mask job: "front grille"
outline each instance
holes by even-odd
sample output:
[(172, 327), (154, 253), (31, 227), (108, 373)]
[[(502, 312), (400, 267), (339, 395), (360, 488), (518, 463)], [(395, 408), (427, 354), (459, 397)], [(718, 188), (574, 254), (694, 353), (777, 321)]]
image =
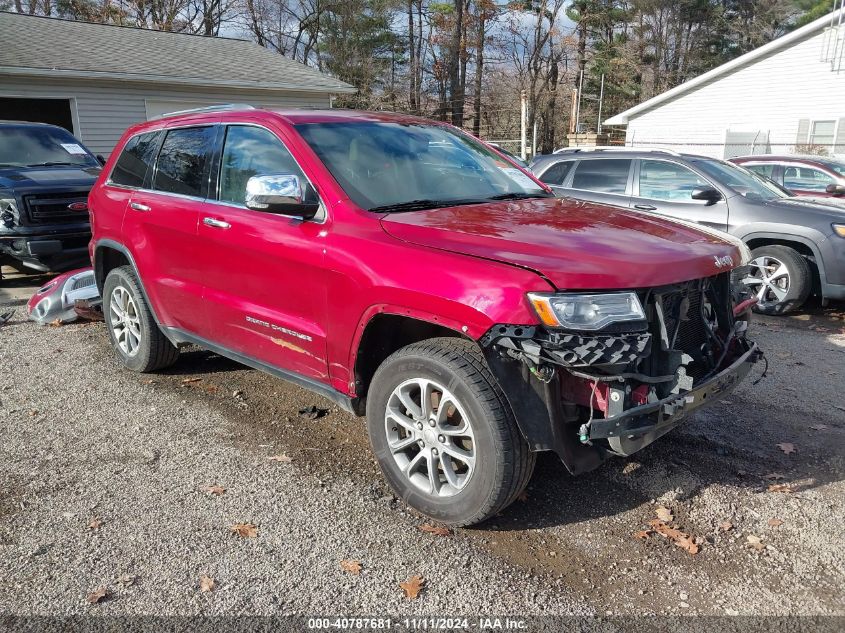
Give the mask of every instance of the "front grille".
[(85, 275), (74, 280), (72, 287), (68, 290), (73, 291), (83, 288), (89, 287), (95, 285), (96, 281), (93, 275)]
[(86, 222), (89, 218), (86, 211), (74, 211), (68, 208), (72, 203), (87, 202), (87, 193), (73, 192), (27, 195), (23, 197), (24, 204), (29, 222), (36, 225), (51, 224), (65, 224)]

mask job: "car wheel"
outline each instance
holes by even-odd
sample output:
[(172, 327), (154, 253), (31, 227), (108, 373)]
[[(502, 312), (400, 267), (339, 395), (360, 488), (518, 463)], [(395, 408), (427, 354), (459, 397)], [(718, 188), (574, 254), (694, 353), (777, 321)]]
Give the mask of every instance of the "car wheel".
[(758, 302), (754, 308), (756, 312), (769, 315), (780, 315), (795, 311), (802, 306), (809, 296), (812, 288), (812, 276), (809, 264), (804, 257), (789, 247), (777, 245), (758, 247), (753, 250), (749, 273), (742, 281), (751, 293), (757, 296)]
[(463, 527), (480, 522), (498, 513), (512, 502), (527, 485), (534, 468), (535, 456), (521, 435), (505, 397), (489, 370), (479, 349), (474, 343), (455, 338), (439, 338), (416, 343), (403, 348), (384, 361), (373, 378), (367, 400), (367, 423), (372, 448), (389, 485), (412, 508), (442, 523)]
[(110, 341), (119, 359), (126, 368), (139, 372), (149, 372), (172, 365), (178, 359), (179, 351), (164, 335), (155, 322), (145, 300), (134, 270), (129, 266), (121, 266), (110, 271), (106, 277), (103, 289), (103, 311)]

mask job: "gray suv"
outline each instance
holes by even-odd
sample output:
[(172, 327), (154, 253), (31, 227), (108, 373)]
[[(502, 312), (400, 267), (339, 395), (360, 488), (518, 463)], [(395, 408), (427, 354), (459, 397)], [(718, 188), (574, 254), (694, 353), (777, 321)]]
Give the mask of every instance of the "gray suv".
[(825, 304), (831, 299), (845, 299), (845, 209), (818, 201), (806, 202), (772, 182), (737, 165), (713, 158), (662, 150), (630, 150), (618, 148), (562, 149), (553, 154), (536, 156), (529, 166), (536, 176), (555, 190), (559, 196), (575, 198), (669, 216), (709, 226), (741, 238), (752, 250), (752, 263), (741, 281), (758, 297), (757, 311), (767, 314), (784, 314), (798, 309), (814, 291)]

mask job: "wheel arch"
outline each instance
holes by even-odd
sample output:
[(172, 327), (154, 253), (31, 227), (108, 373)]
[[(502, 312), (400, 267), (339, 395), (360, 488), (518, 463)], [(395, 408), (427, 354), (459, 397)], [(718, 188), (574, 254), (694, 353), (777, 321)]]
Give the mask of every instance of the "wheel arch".
[(161, 322), (145, 288), (144, 283), (132, 254), (126, 246), (118, 242), (107, 239), (102, 239), (97, 242), (94, 248), (93, 266), (97, 288), (102, 296), (105, 278), (112, 269), (125, 265), (130, 266), (134, 271), (144, 299), (156, 324), (161, 328)]
[(353, 390), (356, 396), (363, 398), (367, 395), (373, 375), (386, 358), (396, 351), (408, 345), (432, 338), (453, 337), (477, 343), (466, 332), (466, 327), (462, 328), (454, 323), (446, 322), (438, 316), (409, 309), (402, 309), (394, 307), (380, 306), (374, 310), (370, 310), (361, 320), (352, 346), (349, 366), (352, 368)]
[(753, 249), (765, 246), (782, 246), (791, 248), (803, 256), (808, 260), (813, 280), (813, 291), (822, 291), (826, 283), (826, 277), (823, 259), (815, 241), (808, 237), (790, 234), (767, 232), (755, 232), (741, 237), (749, 248)]

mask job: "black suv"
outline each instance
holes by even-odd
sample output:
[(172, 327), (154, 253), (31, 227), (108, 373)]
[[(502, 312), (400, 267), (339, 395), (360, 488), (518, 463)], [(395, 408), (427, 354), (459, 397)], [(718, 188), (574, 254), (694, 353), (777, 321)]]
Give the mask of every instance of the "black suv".
[(714, 158), (663, 150), (641, 150), (618, 148), (573, 148), (535, 157), (530, 166), (532, 171), (560, 195), (670, 216), (715, 228), (743, 239), (752, 250), (751, 267), (742, 279), (747, 288), (758, 297), (757, 311), (768, 314), (783, 314), (798, 309), (813, 291), (821, 297), (824, 304), (830, 299), (845, 299), (845, 208), (818, 200), (812, 202), (796, 197), (771, 181), (737, 165)]
[(64, 128), (36, 123), (0, 121), (0, 264), (17, 263), (39, 272), (66, 270), (88, 264), (87, 243), (91, 237), (87, 201), (88, 194), (101, 169), (101, 160), (95, 156)]

